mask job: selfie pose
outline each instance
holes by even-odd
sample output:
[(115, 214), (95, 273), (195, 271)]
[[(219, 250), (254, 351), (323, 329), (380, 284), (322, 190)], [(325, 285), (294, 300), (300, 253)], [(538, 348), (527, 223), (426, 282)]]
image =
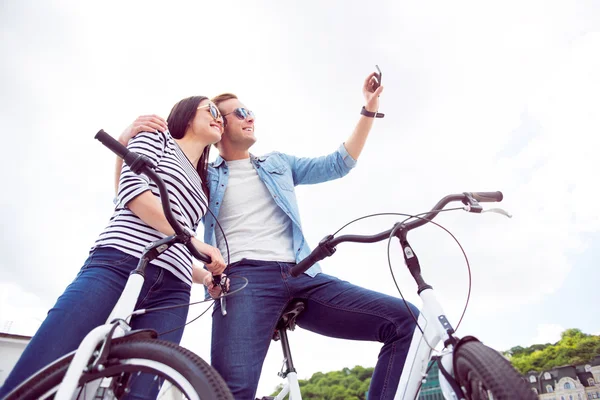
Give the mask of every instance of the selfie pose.
[[(204, 217), (205, 242), (215, 245), (226, 255), (225, 238), (228, 242), (230, 254), (230, 274), (247, 277), (249, 283), (245, 289), (227, 299), (227, 316), (222, 315), (218, 302), (213, 313), (212, 347), (211, 358), (212, 364), (225, 380), (237, 400), (254, 400), (263, 363), (279, 317), (292, 299), (304, 299), (307, 306), (297, 319), (298, 326), (329, 337), (383, 342), (369, 389), (369, 399), (390, 399), (394, 397), (415, 326), (414, 320), (402, 299), (365, 289), (323, 273), (317, 264), (295, 279), (290, 276), (289, 269), (309, 254), (310, 249), (303, 235), (294, 187), (303, 184), (316, 184), (343, 177), (354, 167), (372, 127), (374, 118), (384, 116), (378, 113), (381, 77), (373, 73), (368, 76), (362, 88), (365, 103), (354, 131), (338, 149), (329, 155), (315, 158), (302, 158), (276, 152), (260, 156), (253, 155), (248, 151), (256, 141), (254, 127), (255, 115), (233, 94), (222, 94), (212, 99), (224, 116), (224, 135), (216, 145), (220, 154), (208, 169), (209, 207), (218, 219), (224, 232), (219, 229), (213, 216), (209, 213)], [(168, 127), (164, 120), (154, 117), (143, 120), (138, 123), (159, 130)], [(413, 315), (418, 316), (418, 309), (410, 304)], [(126, 135), (120, 139), (125, 142), (130, 138)], [(133, 127), (132, 134), (142, 127)], [(367, 268), (358, 264), (355, 268)]]

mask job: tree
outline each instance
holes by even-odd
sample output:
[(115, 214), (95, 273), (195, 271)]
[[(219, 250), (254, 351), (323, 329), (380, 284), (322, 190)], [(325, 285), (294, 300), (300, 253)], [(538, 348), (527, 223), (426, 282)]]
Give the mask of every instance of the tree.
[[(600, 336), (586, 334), (578, 329), (568, 329), (561, 334), (561, 338), (557, 343), (535, 344), (529, 347), (515, 346), (504, 353), (521, 373), (525, 374), (530, 371), (541, 371), (564, 365), (571, 365), (584, 364), (592, 360), (596, 355), (600, 355)], [(340, 371), (316, 372), (307, 380), (298, 380), (303, 399), (320, 400), (366, 400), (366, 394), (369, 388), (374, 368), (366, 368), (358, 365), (352, 368), (344, 368)], [(281, 388), (280, 386), (273, 395), (277, 394)]]
[[(366, 400), (366, 393), (368, 390), (374, 368), (365, 368), (361, 366), (356, 366), (353, 368), (344, 368), (339, 371), (333, 371), (325, 373), (319, 372), (315, 373), (307, 380), (299, 380), (299, 385), (303, 399), (324, 400)], [(280, 385), (272, 395), (276, 395), (281, 389)]]
[(525, 374), (530, 371), (540, 371), (551, 369), (558, 366), (584, 364), (592, 360), (596, 355), (600, 355), (600, 336), (586, 334), (578, 329), (567, 329), (561, 334), (561, 338), (556, 344), (536, 344), (526, 348), (520, 346), (516, 346), (512, 348), (505, 353), (509, 358), (514, 367), (523, 374)]

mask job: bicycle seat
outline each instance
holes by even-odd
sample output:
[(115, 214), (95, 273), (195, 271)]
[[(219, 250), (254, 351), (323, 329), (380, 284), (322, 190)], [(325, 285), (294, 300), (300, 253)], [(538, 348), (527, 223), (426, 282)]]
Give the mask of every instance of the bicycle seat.
[(296, 324), (296, 320), (299, 314), (304, 310), (306, 305), (303, 300), (294, 299), (290, 302), (282, 313), (280, 318), (276, 326), (276, 329), (273, 335), (273, 340), (277, 342), (280, 338), (279, 334), (279, 330), (287, 330), (294, 331)]

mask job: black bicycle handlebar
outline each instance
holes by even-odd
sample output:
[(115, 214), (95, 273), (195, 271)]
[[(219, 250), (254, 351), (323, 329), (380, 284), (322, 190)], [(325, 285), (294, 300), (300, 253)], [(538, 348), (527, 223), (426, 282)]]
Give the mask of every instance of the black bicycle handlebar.
[[(190, 236), (177, 220), (172, 211), (170, 205), (168, 192), (163, 180), (154, 170), (154, 166), (148, 157), (129, 150), (102, 129), (94, 137), (121, 158), (122, 158), (134, 173), (138, 174), (142, 173), (149, 177), (157, 186), (160, 193), (161, 204), (165, 215), (169, 223), (174, 230), (176, 235)], [(210, 256), (202, 253), (197, 250), (189, 239), (185, 244), (188, 249), (195, 258), (207, 264), (212, 262)], [(214, 276), (215, 280), (220, 280), (220, 276)]]
[(127, 156), (130, 151), (118, 141), (108, 134), (102, 129), (95, 134), (95, 139), (99, 140), (102, 144), (108, 148), (118, 156), (123, 159)]
[[(388, 239), (395, 227), (374, 235), (345, 235), (335, 238), (330, 235), (321, 240), (319, 244), (308, 256), (292, 267), (290, 272), (291, 276), (296, 277), (303, 273), (316, 263), (331, 255), (336, 251), (336, 247), (339, 243), (346, 242), (371, 243), (377, 242)], [(487, 202), (500, 202), (503, 198), (503, 194), (499, 191), (495, 192), (467, 192), (445, 196), (434, 206), (430, 212), (412, 221), (407, 222), (403, 227), (403, 231), (407, 232), (423, 225), (434, 219), (443, 208), (451, 202), (460, 201), (471, 207), (469, 211), (476, 212), (481, 212), (482, 208), (478, 205), (478, 201)]]
[(495, 192), (472, 192), (470, 193), (474, 199), (480, 202), (499, 202), (503, 200), (503, 194), (499, 191)]

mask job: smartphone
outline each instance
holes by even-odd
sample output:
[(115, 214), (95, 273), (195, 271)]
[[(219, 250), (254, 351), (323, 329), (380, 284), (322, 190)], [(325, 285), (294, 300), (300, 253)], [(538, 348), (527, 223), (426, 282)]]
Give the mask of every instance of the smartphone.
[(376, 81), (373, 86), (373, 90), (375, 90), (381, 85), (382, 81), (382, 73), (378, 65), (375, 65), (377, 71), (375, 74)]

